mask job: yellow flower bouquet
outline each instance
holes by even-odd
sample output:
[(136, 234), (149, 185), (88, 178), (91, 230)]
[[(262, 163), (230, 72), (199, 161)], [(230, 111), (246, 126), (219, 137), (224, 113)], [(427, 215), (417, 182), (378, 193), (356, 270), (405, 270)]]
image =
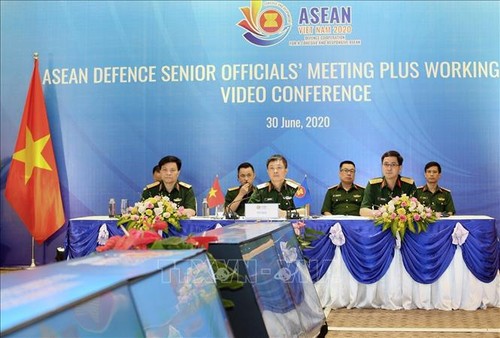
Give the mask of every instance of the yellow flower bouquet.
[(126, 210), (128, 211), (120, 217), (117, 223), (118, 226), (125, 225), (127, 230), (135, 229), (140, 230), (150, 230), (160, 224), (164, 223), (164, 231), (166, 232), (168, 228), (168, 224), (170, 224), (179, 230), (181, 229), (180, 220), (188, 218), (184, 211), (184, 207), (178, 205), (165, 196), (154, 196), (141, 201), (137, 202)]
[(376, 225), (382, 225), (382, 231), (390, 229), (395, 238), (399, 232), (399, 234), (402, 241), (407, 230), (408, 230), (414, 233), (426, 232), (429, 224), (435, 222), (438, 217), (432, 209), (423, 205), (414, 197), (410, 197), (405, 194), (402, 195), (395, 197), (385, 205), (380, 206), (378, 210), (375, 211), (375, 218), (374, 220)]
[[(185, 250), (203, 247), (208, 250), (208, 242), (218, 240), (213, 236), (204, 236), (194, 237), (190, 235), (186, 238), (174, 236), (162, 239), (161, 231), (167, 232), (169, 224), (181, 231), (180, 220), (188, 218), (183, 207), (180, 207), (166, 196), (155, 196), (136, 203), (127, 210), (119, 219), (117, 223), (124, 231), (124, 236), (114, 236), (108, 239), (104, 245), (98, 247), (96, 251), (101, 252), (111, 250)], [(222, 261), (216, 260), (207, 250), (207, 256), (210, 262), (216, 282), (217, 288), (235, 290), (243, 287), (243, 280), (241, 275)], [(225, 308), (233, 307), (234, 303), (227, 299), (221, 299)], [(189, 303), (191, 299), (185, 298), (183, 302)], [(195, 283), (194, 288), (200, 289)]]

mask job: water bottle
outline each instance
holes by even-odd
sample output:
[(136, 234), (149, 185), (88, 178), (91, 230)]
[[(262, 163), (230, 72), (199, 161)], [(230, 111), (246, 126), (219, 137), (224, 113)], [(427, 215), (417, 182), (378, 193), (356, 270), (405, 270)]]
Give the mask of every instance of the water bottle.
[(114, 217), (115, 216), (116, 204), (114, 198), (110, 198), (108, 206), (108, 214), (110, 218)]
[(215, 212), (217, 220), (218, 219), (223, 219), (224, 217), (224, 204), (220, 204), (216, 206), (216, 212)]
[(121, 214), (122, 215), (126, 214), (128, 211), (128, 199), (121, 199), (121, 204), (120, 208)]
[(206, 198), (204, 198), (202, 202), (202, 216), (209, 216), (209, 208), (208, 203)]

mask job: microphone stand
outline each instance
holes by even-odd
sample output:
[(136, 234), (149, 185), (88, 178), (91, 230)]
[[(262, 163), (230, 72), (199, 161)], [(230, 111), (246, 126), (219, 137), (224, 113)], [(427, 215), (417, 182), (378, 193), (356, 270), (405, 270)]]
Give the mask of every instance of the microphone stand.
[(245, 197), (238, 200), (234, 200), (230, 203), (229, 203), (225, 209), (224, 216), (227, 219), (239, 219), (240, 216), (234, 211), (230, 208), (234, 203), (239, 202), (241, 202), (250, 199), (251, 195), (250, 193), (249, 195)]
[(294, 204), (293, 208), (289, 200), (285, 199), (284, 195), (280, 191), (279, 193), (283, 201), (284, 200), (286, 204), (286, 210), (285, 208), (286, 214), (286, 219), (300, 219), (300, 215)]
[(233, 203), (231, 203), (226, 207), (224, 215), (225, 219), (239, 219), (239, 218), (238, 214), (231, 209), (230, 210), (230, 205)]
[(294, 209), (286, 209), (287, 219), (300, 219), (300, 215), (297, 209), (296, 208)]

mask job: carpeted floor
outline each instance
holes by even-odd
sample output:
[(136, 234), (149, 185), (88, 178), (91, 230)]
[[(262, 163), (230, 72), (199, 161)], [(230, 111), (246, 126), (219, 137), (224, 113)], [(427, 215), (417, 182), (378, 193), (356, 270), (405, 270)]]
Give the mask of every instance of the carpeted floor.
[(500, 338), (500, 308), (488, 308), (483, 310), (469, 311), (460, 310), (454, 311), (426, 310), (404, 310), (396, 311), (376, 309), (343, 309), (331, 310), (327, 317), (329, 330), (326, 337), (375, 337), (392, 338), (396, 337), (437, 338), (465, 337)]

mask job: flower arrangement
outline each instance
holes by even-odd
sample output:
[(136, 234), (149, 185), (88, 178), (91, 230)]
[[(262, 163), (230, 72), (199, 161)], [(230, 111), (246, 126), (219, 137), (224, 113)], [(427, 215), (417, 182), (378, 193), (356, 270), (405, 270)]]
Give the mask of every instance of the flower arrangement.
[(379, 209), (375, 211), (375, 225), (382, 225), (382, 232), (390, 228), (394, 237), (396, 237), (398, 233), (402, 241), (407, 230), (408, 230), (414, 233), (419, 233), (427, 230), (429, 224), (435, 222), (438, 217), (436, 213), (430, 208), (423, 205), (414, 197), (410, 197), (405, 194), (403, 194), (394, 198), (386, 204), (379, 207)]
[[(201, 247), (208, 248), (208, 242), (217, 240), (217, 237), (198, 237), (188, 236), (187, 238), (175, 237), (162, 238), (161, 231), (166, 232), (169, 224), (179, 230), (181, 229), (180, 220), (187, 218), (183, 208), (172, 202), (166, 196), (155, 196), (136, 203), (135, 205), (128, 208), (126, 213), (119, 218), (117, 225), (122, 227), (125, 234), (122, 236), (114, 236), (108, 239), (105, 244), (96, 248), (96, 251), (100, 252), (110, 250), (181, 250), (192, 249)], [(217, 260), (207, 251), (207, 255), (213, 271), (218, 289), (229, 289), (234, 290), (243, 287), (242, 277), (238, 273), (223, 262)], [(226, 299), (222, 299), (224, 307), (229, 308), (234, 306), (233, 302)], [(126, 224), (126, 229), (122, 226)]]
[[(201, 237), (196, 237), (188, 236), (187, 238), (175, 237), (162, 238), (154, 229), (144, 230), (131, 229), (122, 236), (114, 236), (108, 239), (105, 245), (97, 247), (96, 251), (101, 252), (111, 250), (143, 250), (147, 249), (156, 250), (185, 250), (203, 247), (207, 248), (208, 244), (203, 241)], [(242, 276), (236, 271), (223, 262), (216, 259), (207, 251), (206, 253), (212, 268), (216, 283), (218, 289), (225, 289), (236, 290), (243, 287)], [(222, 298), (223, 307), (228, 308), (234, 307), (234, 303), (230, 300)]]
[(158, 195), (135, 203), (134, 206), (127, 208), (127, 212), (121, 215), (117, 223), (118, 226), (126, 224), (126, 229), (129, 230), (133, 229), (147, 231), (161, 227), (162, 227), (165, 232), (169, 224), (170, 224), (180, 231), (180, 220), (188, 218), (184, 211), (184, 207), (178, 205), (165, 196), (158, 196)]
[(140, 250), (144, 250), (148, 249), (150, 244), (162, 239), (162, 237), (158, 232), (166, 228), (166, 223), (162, 221), (154, 224), (151, 229), (145, 230), (138, 230), (134, 228), (129, 231), (125, 230), (125, 236), (114, 236), (109, 238), (105, 243), (105, 244), (97, 247), (96, 251), (100, 252), (110, 250), (128, 250), (133, 249)]
[(302, 250), (312, 248), (311, 243), (315, 240), (319, 238), (324, 232), (305, 227), (306, 223), (302, 221), (298, 221), (293, 223), (292, 222), (292, 226), (297, 239), (299, 245)]

